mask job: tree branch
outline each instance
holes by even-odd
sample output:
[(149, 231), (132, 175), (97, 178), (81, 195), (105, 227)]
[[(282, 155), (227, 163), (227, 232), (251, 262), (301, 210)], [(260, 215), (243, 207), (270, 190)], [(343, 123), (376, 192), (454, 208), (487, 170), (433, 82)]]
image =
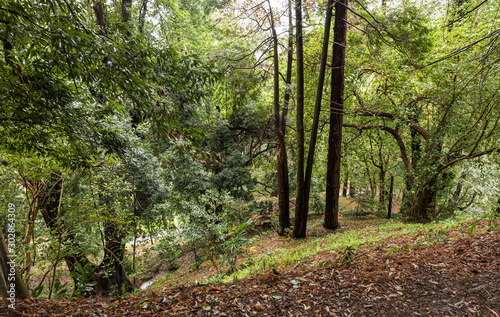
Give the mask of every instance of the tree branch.
[(407, 153), (405, 144), (402, 138), (396, 130), (390, 127), (382, 125), (360, 125), (348, 123), (344, 123), (343, 126), (348, 127), (354, 128), (361, 132), (362, 130), (375, 129), (379, 129), (387, 132), (395, 138), (400, 149), (401, 158), (407, 170), (408, 174), (413, 181), (415, 178), (413, 171), (412, 165), (411, 164)]
[(355, 114), (362, 116), (369, 116), (384, 117), (393, 120), (397, 118), (398, 119), (406, 123), (407, 124), (418, 133), (427, 141), (431, 140), (430, 139), (430, 136), (426, 130), (420, 126), (401, 116), (393, 113), (381, 111), (376, 111), (365, 109), (359, 109), (354, 111)]

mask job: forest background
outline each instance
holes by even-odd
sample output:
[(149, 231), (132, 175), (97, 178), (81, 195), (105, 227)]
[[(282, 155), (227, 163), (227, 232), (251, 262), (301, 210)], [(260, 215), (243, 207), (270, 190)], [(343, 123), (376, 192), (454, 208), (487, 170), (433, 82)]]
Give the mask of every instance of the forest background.
[[(339, 195), (357, 197), (358, 211), (386, 216), (394, 198), (398, 210), (394, 216), (413, 222), (438, 221), (452, 217), (491, 218), (499, 216), (499, 94), (500, 22), (498, 1), (308, 1), (150, 0), (92, 1), (63, 0), (29, 1), (1, 0), (0, 5), (0, 89), (1, 227), (2, 231), (0, 295), (7, 296), (8, 258), (16, 254), (16, 295), (52, 297), (120, 294), (135, 289), (130, 277), (137, 273), (136, 238), (146, 235), (159, 240), (153, 251), (169, 263), (190, 252), (194, 268), (210, 261), (223, 278), (238, 270), (238, 259), (252, 240), (248, 238), (257, 218), (266, 218), (279, 235), (306, 239), (309, 212), (324, 213), (324, 229), (339, 229)], [(63, 276), (71, 276), (72, 288), (62, 282)], [(133, 250), (126, 250), (132, 240)]]

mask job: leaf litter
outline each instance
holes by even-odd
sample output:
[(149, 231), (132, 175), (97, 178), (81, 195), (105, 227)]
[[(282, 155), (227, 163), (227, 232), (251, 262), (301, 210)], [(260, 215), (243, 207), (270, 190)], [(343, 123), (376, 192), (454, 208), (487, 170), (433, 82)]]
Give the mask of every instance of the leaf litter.
[(34, 298), (16, 301), (15, 309), (9, 309), (7, 299), (0, 299), (0, 316), (189, 316), (491, 316), (498, 317), (500, 313), (500, 237), (498, 232), (488, 233), (483, 232), (473, 237), (467, 236), (467, 227), (462, 226), (449, 232), (449, 238), (430, 245), (420, 244), (417, 236), (403, 236), (389, 239), (383, 244), (363, 245), (358, 252), (362, 255), (347, 263), (334, 263), (328, 266), (264, 274), (226, 284), (181, 287), (114, 298), (87, 298), (52, 301)]

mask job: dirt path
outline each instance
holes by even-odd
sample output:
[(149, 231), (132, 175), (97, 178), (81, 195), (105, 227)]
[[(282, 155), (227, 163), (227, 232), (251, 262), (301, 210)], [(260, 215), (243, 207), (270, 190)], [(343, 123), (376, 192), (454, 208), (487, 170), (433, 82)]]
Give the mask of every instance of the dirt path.
[[(8, 309), (5, 299), (0, 300), (0, 316), (496, 316), (500, 315), (500, 237), (496, 234), (482, 233), (477, 236), (454, 240), (450, 243), (419, 247), (405, 248), (409, 241), (391, 241), (390, 249), (375, 246), (356, 258), (352, 264), (336, 264), (326, 268), (304, 271), (292, 271), (277, 275), (271, 273), (229, 284), (173, 289), (117, 299), (88, 299), (52, 301), (33, 299), (17, 302), (15, 311)], [(468, 227), (461, 227), (457, 232), (463, 235)]]

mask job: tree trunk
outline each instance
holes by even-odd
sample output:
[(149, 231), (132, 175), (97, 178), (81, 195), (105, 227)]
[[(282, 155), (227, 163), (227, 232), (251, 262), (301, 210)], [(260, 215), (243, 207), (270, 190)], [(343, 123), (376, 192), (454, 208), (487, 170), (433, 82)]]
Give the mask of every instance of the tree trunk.
[(386, 200), (385, 178), (385, 172), (382, 161), (380, 166), (379, 173), (379, 202), (381, 207)]
[(104, 15), (104, 10), (102, 2), (99, 0), (98, 0), (93, 7), (94, 12), (96, 17), (97, 24), (99, 25), (100, 30), (100, 34), (105, 34), (106, 25), (106, 21)]
[(375, 177), (372, 177), (372, 175), (370, 172), (370, 170), (368, 162), (365, 155), (364, 157), (363, 155), (363, 160), (365, 164), (366, 171), (365, 172), (366, 177), (369, 181), (370, 191), (370, 199), (374, 199), (374, 197), (376, 194), (376, 190), (377, 190), (376, 186)]
[(429, 221), (430, 217), (429, 216), (433, 214), (435, 209), (435, 202), (437, 194), (437, 190), (436, 186), (437, 180), (434, 176), (428, 183), (427, 185), (418, 187), (408, 212), (408, 216), (409, 220), (419, 222), (425, 222)]
[[(289, 186), (288, 163), (285, 139), (288, 108), (291, 93), (290, 88), (292, 71), (293, 55), (293, 30), (291, 8), (291, 0), (289, 0), (289, 35), (287, 61), (286, 84), (283, 107), (281, 115), (281, 119), (279, 119), (279, 98), (274, 100), (275, 112), (275, 116), (277, 111), (278, 118), (275, 118), (275, 128), (278, 136), (277, 157), (277, 169), (279, 201), (279, 222), (280, 226), (279, 235), (284, 235), (286, 228), (290, 228), (291, 224), (290, 220), (289, 203), (289, 199), (290, 191)], [(273, 38), (275, 42), (274, 53), (274, 62), (278, 64), (277, 37), (274, 26), (274, 18), (272, 15), (273, 34)], [(275, 89), (274, 93), (279, 95), (279, 68), (275, 66), (274, 71)], [(279, 127), (276, 124), (278, 119)]]
[[(29, 207), (27, 217), (26, 215), (27, 223), (26, 230), (23, 242), (25, 251), (24, 252), (24, 264), (21, 273), (25, 278), (25, 283), (29, 288), (29, 283), (32, 264), (36, 257), (36, 250), (31, 244), (35, 240), (34, 236), (35, 232), (35, 223), (38, 213), (38, 197), (40, 193), (40, 187), (41, 185), (39, 181), (34, 181), (30, 184), (27, 179), (23, 178), (24, 185), (26, 189), (25, 192)], [(35, 251), (33, 256), (32, 251)]]
[(327, 4), (322, 51), (321, 56), (321, 62), (319, 72), (318, 84), (316, 94), (315, 106), (311, 131), (311, 136), (307, 160), (307, 164), (305, 174), (303, 203), (299, 206), (303, 209), (299, 211), (305, 220), (304, 223), (307, 222), (311, 184), (312, 173), (314, 160), (315, 150), (317, 139), (323, 92), (326, 69), (328, 54), (328, 49), (330, 34), (331, 23), (334, 0), (329, 0)]
[(104, 275), (98, 280), (100, 281), (99, 288), (102, 295), (109, 295), (113, 292), (120, 294), (124, 292), (129, 292), (133, 290), (134, 286), (127, 277), (123, 266), (123, 262), (125, 255), (125, 244), (122, 242), (126, 235), (125, 231), (114, 221), (106, 221), (104, 225), (105, 248), (103, 261), (99, 266), (100, 272), (99, 274)]
[(144, 29), (144, 26), (146, 17), (148, 0), (142, 0), (140, 11), (139, 20), (139, 32), (142, 33), (143, 33)]
[(351, 198), (355, 196), (356, 187), (355, 182), (351, 180), (349, 184), (349, 197), (351, 197)]
[(121, 12), (122, 20), (124, 23), (128, 23), (130, 20), (131, 13), (130, 15), (130, 13), (132, 4), (132, 0), (122, 0), (121, 5)]
[[(38, 203), (47, 228), (49, 228), (53, 237), (61, 235), (61, 240), (68, 252), (64, 256), (64, 260), (70, 272), (81, 274), (83, 273), (77, 270), (77, 263), (83, 268), (88, 265), (92, 265), (78, 245), (75, 242), (76, 238), (74, 232), (68, 232), (65, 230), (63, 221), (59, 217), (59, 209), (62, 192), (62, 175), (58, 172), (53, 172), (50, 179), (46, 184)], [(74, 277), (75, 289), (77, 288), (77, 281)]]
[[(80, 275), (84, 273), (77, 268), (93, 268), (94, 274), (89, 276), (85, 283), (96, 282), (96, 287), (94, 291), (102, 295), (107, 295), (114, 289), (122, 290), (122, 285), (129, 285), (122, 281), (122, 266), (117, 264), (117, 262), (113, 262), (106, 258), (106, 254), (117, 254), (116, 258), (118, 259), (125, 254), (120, 254), (116, 247), (116, 242), (120, 237), (116, 231), (115, 233), (109, 228), (107, 241), (111, 241), (109, 245), (105, 245), (105, 257), (103, 261), (106, 265), (101, 265), (97, 267), (87, 259), (85, 253), (76, 241), (76, 236), (74, 232), (68, 230), (59, 215), (62, 193), (62, 175), (58, 172), (53, 172), (50, 180), (46, 183), (44, 192), (42, 193), (39, 205), (41, 211), (46, 225), (51, 231), (53, 237), (60, 235), (62, 243), (67, 251), (63, 258), (70, 272)], [(76, 290), (78, 281), (74, 276), (73, 278)], [(110, 272), (106, 272), (105, 269), (110, 269)], [(110, 228), (113, 226), (107, 225)]]
[(391, 217), (392, 210), (393, 192), (393, 188), (394, 176), (391, 176), (390, 181), (390, 186), (388, 200), (388, 217), (386, 218), (390, 219)]
[(326, 194), (324, 228), (328, 229), (335, 229), (339, 227), (338, 218), (340, 183), (340, 172), (342, 137), (343, 115), (344, 77), (345, 53), (347, 22), (347, 10), (348, 0), (340, 0), (335, 3), (335, 13), (334, 36), (332, 68), (331, 91), (330, 118), (330, 128), (328, 144), (328, 152), (327, 175)]
[(305, 155), (304, 142), (304, 71), (303, 67), (304, 63), (303, 39), (302, 24), (302, 0), (297, 0), (295, 8), (296, 16), (296, 47), (297, 69), (297, 110), (296, 115), (297, 137), (297, 185), (296, 204), (295, 219), (293, 235), (294, 238), (306, 238), (307, 215), (303, 213), (304, 207), (304, 195), (305, 191), (304, 184), (304, 159)]

